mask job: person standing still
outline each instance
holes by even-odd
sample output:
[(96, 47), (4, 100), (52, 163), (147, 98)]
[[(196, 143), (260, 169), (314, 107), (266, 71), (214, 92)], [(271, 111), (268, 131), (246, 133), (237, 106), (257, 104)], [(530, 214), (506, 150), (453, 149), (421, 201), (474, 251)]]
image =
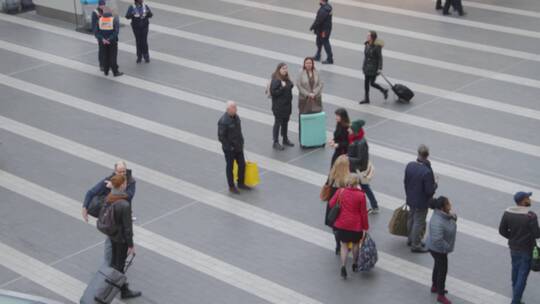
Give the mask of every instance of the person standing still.
[[(98, 23), (103, 14), (103, 10), (106, 6), (106, 4), (105, 0), (99, 0), (98, 5), (94, 11), (92, 13), (91, 18), (91, 22), (92, 32), (95, 36), (98, 26)], [(97, 39), (98, 43), (98, 59), (99, 63), (100, 71), (104, 71), (104, 66), (103, 57), (104, 47), (101, 41), (102, 40)]]
[(298, 103), (299, 115), (303, 114), (318, 113), (322, 111), (322, 94), (323, 84), (320, 79), (320, 75), (316, 69), (313, 58), (308, 57), (304, 59), (303, 67), (297, 78), (296, 85), (299, 93), (298, 96)]
[(95, 35), (98, 40), (103, 44), (103, 55), (104, 73), (107, 77), (111, 69), (115, 78), (124, 74), (118, 70), (119, 68), (117, 64), (118, 46), (118, 38), (120, 26), (119, 19), (117, 16), (113, 16), (111, 8), (105, 7), (103, 10), (103, 15), (99, 18), (98, 25)]
[[(288, 124), (292, 110), (292, 100), (293, 98), (292, 89), (294, 85), (289, 77), (287, 64), (283, 63), (279, 63), (275, 71), (272, 75), (272, 80), (270, 86), (270, 91), (272, 99), (272, 111), (274, 116), (273, 137), (273, 148), (277, 150), (284, 150), (284, 146), (294, 147), (294, 144), (288, 139)], [(283, 141), (283, 146), (279, 142), (279, 138), (280, 128)]]
[(136, 41), (136, 48), (137, 58), (136, 62), (140, 64), (143, 57), (144, 57), (145, 62), (149, 63), (150, 61), (147, 38), (149, 29), (149, 18), (152, 18), (153, 14), (149, 7), (143, 3), (143, 0), (135, 0), (133, 5), (129, 7), (125, 17), (128, 19), (131, 19), (131, 25)]
[(406, 202), (410, 209), (410, 213), (408, 219), (408, 245), (411, 246), (411, 251), (415, 253), (427, 253), (428, 251), (422, 241), (423, 235), (426, 228), (426, 219), (428, 211), (429, 202), (432, 198), (438, 186), (434, 176), (430, 161), (428, 159), (429, 155), (429, 151), (428, 147), (424, 145), (420, 145), (418, 149), (418, 156), (417, 160), (408, 164), (405, 171), (404, 184), (406, 195)]
[(384, 88), (375, 82), (376, 78), (382, 71), (383, 65), (382, 48), (385, 44), (380, 40), (379, 40), (376, 31), (369, 31), (367, 36), (367, 40), (365, 43), (363, 67), (362, 68), (364, 75), (365, 80), (364, 83), (364, 88), (365, 96), (363, 100), (358, 103), (363, 104), (370, 104), (370, 95), (369, 97), (370, 86), (380, 90), (386, 100), (388, 97), (388, 89)]
[[(228, 101), (226, 104), (226, 111), (218, 122), (218, 138), (221, 143), (226, 162), (226, 174), (230, 193), (239, 194), (238, 188), (245, 190), (249, 190), (250, 188), (244, 184), (245, 172), (245, 159), (243, 151), (244, 143), (244, 139), (242, 134), (240, 117), (237, 114), (237, 104), (233, 101)], [(233, 166), (235, 160), (238, 166), (238, 187), (236, 187), (233, 174)]]
[(321, 63), (324, 64), (334, 64), (332, 49), (330, 43), (330, 36), (332, 28), (332, 18), (333, 10), (332, 6), (328, 4), (328, 0), (319, 0), (320, 7), (317, 13), (316, 18), (314, 22), (310, 28), (310, 31), (314, 31), (316, 35), (316, 40), (317, 52), (313, 59), (316, 61), (320, 61), (322, 48), (324, 46), (325, 51), (327, 55), (327, 59)]
[(499, 233), (508, 240), (512, 263), (511, 276), (513, 295), (511, 304), (519, 304), (523, 303), (521, 300), (524, 292), (531, 267), (532, 254), (536, 239), (540, 239), (540, 230), (537, 215), (530, 210), (532, 192), (517, 192), (514, 196), (514, 200), (517, 205), (507, 209), (502, 217), (499, 227)]

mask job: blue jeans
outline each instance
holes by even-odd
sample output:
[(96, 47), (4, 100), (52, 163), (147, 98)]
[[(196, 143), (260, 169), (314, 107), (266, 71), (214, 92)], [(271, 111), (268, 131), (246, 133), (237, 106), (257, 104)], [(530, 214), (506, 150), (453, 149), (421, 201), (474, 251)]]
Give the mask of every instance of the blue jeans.
[(378, 204), (376, 199), (373, 193), (369, 184), (361, 184), (361, 188), (366, 194), (370, 202), (371, 207), (374, 209), (378, 209)]
[(526, 285), (531, 266), (531, 259), (532, 261), (531, 253), (511, 250), (512, 268), (512, 283), (513, 293), (512, 304), (520, 304)]
[(105, 266), (109, 266), (111, 265), (112, 257), (112, 243), (109, 237), (107, 237), (104, 243), (104, 258), (103, 265)]

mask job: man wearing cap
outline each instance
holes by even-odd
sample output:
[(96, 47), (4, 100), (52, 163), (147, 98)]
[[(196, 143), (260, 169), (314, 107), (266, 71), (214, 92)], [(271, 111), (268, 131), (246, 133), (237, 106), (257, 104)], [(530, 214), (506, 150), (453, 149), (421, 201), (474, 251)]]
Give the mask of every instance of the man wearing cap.
[(123, 73), (119, 72), (117, 63), (118, 47), (118, 38), (120, 26), (119, 19), (117, 16), (113, 16), (111, 8), (105, 7), (103, 9), (103, 15), (99, 18), (97, 27), (94, 35), (103, 46), (103, 72), (107, 77), (111, 69), (115, 77), (123, 75)]
[[(106, 4), (105, 0), (99, 0), (98, 5), (94, 11), (92, 12), (91, 23), (92, 29), (92, 33), (95, 35), (98, 26), (98, 22), (101, 17), (103, 14), (103, 10), (106, 6)], [(98, 40), (98, 57), (100, 69), (102, 71), (104, 70), (103, 57), (103, 45), (99, 39)]]
[(540, 238), (540, 230), (537, 215), (530, 210), (532, 192), (517, 192), (514, 196), (515, 206), (508, 208), (503, 215), (499, 228), (499, 233), (508, 240), (508, 244), (510, 249), (512, 264), (512, 277), (511, 275), (513, 293), (512, 304), (522, 304), (521, 299), (524, 292), (531, 266), (532, 254), (536, 239)]

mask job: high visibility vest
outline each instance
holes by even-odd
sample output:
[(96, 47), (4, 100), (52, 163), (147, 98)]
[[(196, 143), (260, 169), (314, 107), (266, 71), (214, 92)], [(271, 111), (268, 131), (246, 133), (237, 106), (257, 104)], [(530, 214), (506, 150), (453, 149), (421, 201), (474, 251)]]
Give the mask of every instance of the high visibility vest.
[(114, 28), (114, 17), (106, 17), (102, 16), (99, 20), (99, 29), (105, 31), (112, 31)]

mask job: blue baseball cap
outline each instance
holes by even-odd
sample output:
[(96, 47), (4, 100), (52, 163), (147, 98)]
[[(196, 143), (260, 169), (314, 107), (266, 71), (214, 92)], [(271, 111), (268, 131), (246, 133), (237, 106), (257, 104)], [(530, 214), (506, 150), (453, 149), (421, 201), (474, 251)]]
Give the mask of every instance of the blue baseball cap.
[(514, 200), (516, 203), (520, 203), (523, 199), (528, 198), (531, 196), (532, 196), (532, 192), (525, 192), (521, 191), (514, 194)]

